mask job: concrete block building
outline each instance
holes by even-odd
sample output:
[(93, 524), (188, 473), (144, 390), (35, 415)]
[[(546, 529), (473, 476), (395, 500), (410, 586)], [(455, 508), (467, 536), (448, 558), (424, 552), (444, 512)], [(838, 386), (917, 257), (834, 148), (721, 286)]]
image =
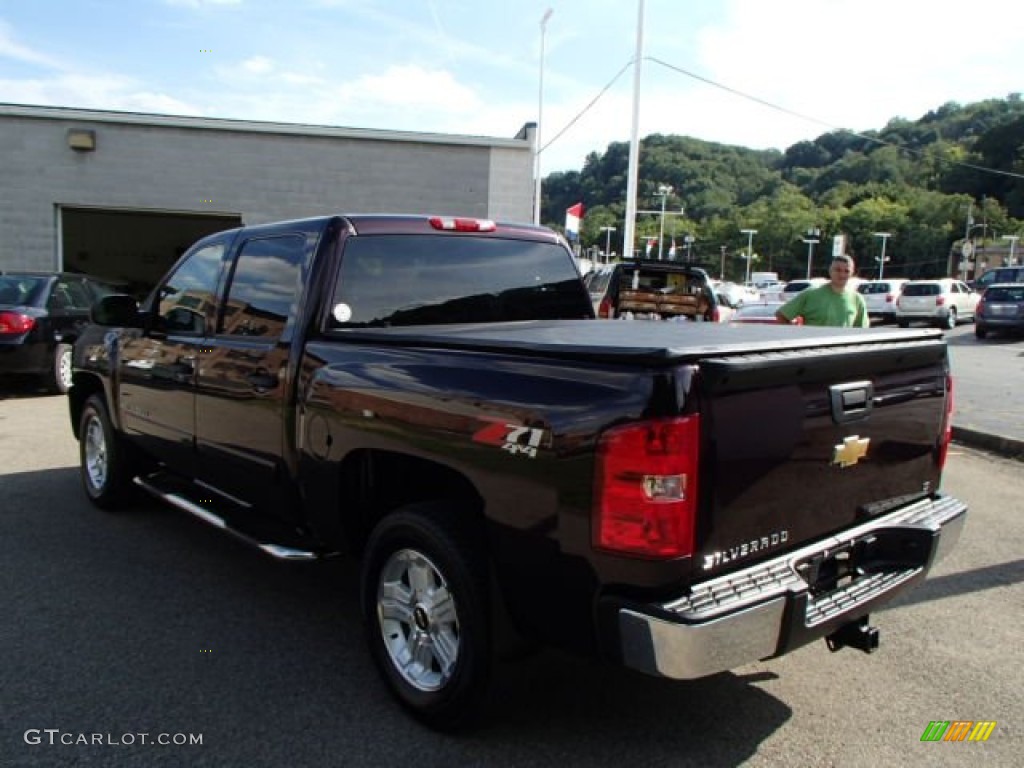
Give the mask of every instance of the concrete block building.
[(331, 213), (388, 212), (460, 215), (524, 222), (532, 218), (534, 123), (526, 124), (514, 138), (478, 137), (0, 104), (0, 270), (65, 270), (82, 272), (137, 287), (155, 281), (190, 244), (208, 233), (238, 226)]

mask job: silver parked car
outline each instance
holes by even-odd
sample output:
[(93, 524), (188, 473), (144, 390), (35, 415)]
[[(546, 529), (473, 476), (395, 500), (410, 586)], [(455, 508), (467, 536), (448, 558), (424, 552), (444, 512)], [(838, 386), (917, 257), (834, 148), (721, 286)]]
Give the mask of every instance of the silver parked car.
[(901, 328), (906, 328), (913, 322), (924, 322), (944, 328), (952, 329), (960, 322), (974, 319), (980, 295), (962, 281), (948, 278), (929, 280), (916, 280), (905, 283), (896, 304), (896, 321)]
[(885, 323), (894, 321), (896, 314), (896, 303), (903, 286), (908, 280), (904, 278), (885, 278), (887, 279), (869, 280), (861, 282), (857, 287), (858, 292), (864, 297), (870, 319)]

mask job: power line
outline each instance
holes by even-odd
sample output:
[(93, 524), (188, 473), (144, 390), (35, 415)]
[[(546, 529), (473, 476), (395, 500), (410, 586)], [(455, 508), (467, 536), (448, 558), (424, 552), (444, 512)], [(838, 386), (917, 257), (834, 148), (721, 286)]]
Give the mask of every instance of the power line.
[(608, 83), (599, 91), (597, 95), (560, 130), (557, 134), (540, 148), (539, 152), (542, 152), (569, 130), (576, 122), (594, 106), (597, 102), (632, 65), (635, 59), (631, 58)]
[[(647, 60), (706, 84), (769, 108), (825, 127), (833, 131), (841, 131), (870, 142), (885, 146), (889, 146), (922, 157), (929, 157), (924, 151), (903, 146), (823, 121), (781, 106), (758, 97), (751, 95), (663, 61), (655, 57), (643, 57)], [(1024, 174), (995, 169), (936, 156), (935, 159), (942, 163), (1015, 179), (1024, 180)]]

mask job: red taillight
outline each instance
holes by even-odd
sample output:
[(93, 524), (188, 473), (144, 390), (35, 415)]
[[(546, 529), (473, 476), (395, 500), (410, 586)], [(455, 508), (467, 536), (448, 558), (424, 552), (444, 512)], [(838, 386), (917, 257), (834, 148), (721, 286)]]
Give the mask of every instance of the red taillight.
[(436, 229), (448, 231), (473, 232), (490, 232), (496, 230), (496, 222), (489, 220), (468, 218), (446, 217), (431, 217), (429, 221), (432, 227)]
[(35, 325), (35, 318), (20, 313), (8, 311), (2, 311), (0, 314), (0, 333), (15, 334), (21, 334), (30, 331)]
[(952, 376), (947, 375), (946, 382), (946, 403), (941, 440), (939, 447), (938, 458), (938, 463), (941, 471), (944, 467), (952, 437), (952, 417), (954, 404), (953, 393), (953, 381)]
[(693, 555), (698, 486), (697, 481), (700, 423), (698, 414), (671, 419), (646, 421), (612, 429), (602, 435), (598, 445), (594, 500), (593, 543), (597, 548), (627, 555), (657, 558), (673, 558)]
[(976, 306), (976, 314), (985, 314), (985, 303), (984, 299), (981, 299)]
[(936, 306), (940, 307), (944, 305), (945, 303), (945, 297), (940, 295), (936, 299)]
[(717, 323), (722, 322), (721, 313), (720, 309), (717, 305), (712, 311), (711, 321)]
[(896, 298), (896, 294), (887, 294), (885, 299), (886, 303), (891, 303), (895, 302)]
[(598, 318), (612, 318), (612, 305), (610, 300), (606, 297), (600, 301), (598, 309)]

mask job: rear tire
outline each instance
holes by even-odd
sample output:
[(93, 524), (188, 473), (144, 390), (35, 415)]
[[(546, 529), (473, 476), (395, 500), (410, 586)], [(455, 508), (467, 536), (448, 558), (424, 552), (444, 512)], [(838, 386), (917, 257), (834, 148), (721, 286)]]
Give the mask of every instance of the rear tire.
[(955, 308), (951, 307), (945, 320), (944, 327), (949, 330), (955, 329), (957, 325), (957, 313)]
[(987, 335), (987, 331), (984, 327), (976, 325), (975, 328), (975, 334), (976, 338), (980, 340), (984, 340)]
[(95, 506), (109, 510), (122, 506), (129, 495), (131, 478), (126, 458), (121, 445), (110, 421), (106, 406), (100, 396), (94, 395), (87, 399), (81, 415), (79, 434), (80, 458), (80, 475), (84, 489), (89, 499)]
[(487, 572), (480, 541), (467, 530), (467, 513), (437, 505), (413, 505), (386, 516), (375, 528), (368, 542), (361, 577), (362, 605), (371, 655), (393, 694), (412, 715), (432, 729), (451, 730), (469, 725), (478, 715), (489, 684), (492, 655)]
[(72, 345), (64, 343), (58, 343), (55, 348), (54, 355), (50, 371), (46, 374), (45, 385), (48, 390), (60, 394), (66, 394), (72, 385)]
[(909, 321), (905, 320), (897, 320), (899, 328), (904, 329), (909, 328)]

